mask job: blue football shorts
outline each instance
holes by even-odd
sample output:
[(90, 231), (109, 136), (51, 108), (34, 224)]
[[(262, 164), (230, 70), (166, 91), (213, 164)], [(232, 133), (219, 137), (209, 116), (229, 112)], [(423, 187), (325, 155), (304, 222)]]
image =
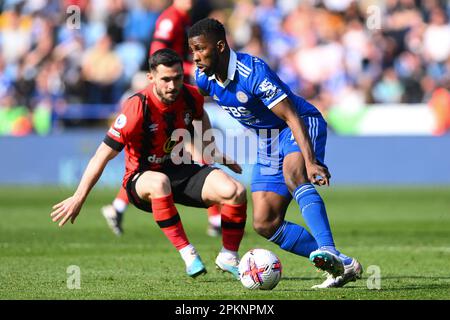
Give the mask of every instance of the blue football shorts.
[[(282, 169), (284, 157), (293, 152), (302, 152), (294, 139), (291, 129), (288, 127), (281, 130), (278, 137), (258, 137), (258, 155), (257, 162), (253, 167), (251, 187), (251, 192), (262, 191), (270, 191), (281, 195), (289, 199), (293, 198), (292, 197), (285, 182)], [(306, 125), (309, 133), (316, 158), (319, 163), (325, 166), (324, 160), (325, 154), (325, 149), (327, 137), (327, 122), (320, 116), (318, 117), (304, 117), (302, 118)]]

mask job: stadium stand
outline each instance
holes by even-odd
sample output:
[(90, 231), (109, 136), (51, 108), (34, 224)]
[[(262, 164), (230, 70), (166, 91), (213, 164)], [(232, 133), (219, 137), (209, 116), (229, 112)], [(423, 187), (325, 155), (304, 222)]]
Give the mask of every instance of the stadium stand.
[[(432, 130), (434, 134), (443, 134), (449, 130), (450, 44), (449, 5), (447, 1), (397, 0), (334, 1), (306, 0), (244, 0), (240, 1), (198, 1), (197, 10), (208, 6), (214, 9), (210, 15), (223, 21), (231, 32), (230, 44), (235, 48), (264, 58), (294, 90), (317, 105), (326, 117), (341, 107), (366, 110), (373, 104), (382, 105), (401, 104), (408, 108), (431, 103), (429, 110), (436, 116), (436, 125)], [(145, 71), (148, 47), (155, 22), (160, 12), (170, 1), (130, 0), (50, 0), (30, 1), (8, 0), (2, 2), (0, 9), (0, 135), (50, 134), (54, 130), (104, 123), (118, 110), (118, 102), (131, 85), (134, 74)]]

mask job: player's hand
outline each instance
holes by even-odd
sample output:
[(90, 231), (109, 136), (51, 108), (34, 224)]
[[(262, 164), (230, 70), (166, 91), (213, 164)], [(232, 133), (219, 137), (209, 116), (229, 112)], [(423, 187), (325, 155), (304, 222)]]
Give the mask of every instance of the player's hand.
[(236, 163), (230, 164), (225, 164), (227, 163), (223, 164), (229, 168), (229, 169), (238, 174), (241, 174), (242, 173), (242, 169), (240, 165)]
[(218, 163), (222, 164), (227, 167), (232, 171), (238, 174), (241, 174), (242, 172), (242, 167), (236, 162), (232, 159), (223, 154), (220, 154), (216, 156), (216, 158)]
[(316, 163), (314, 163), (306, 167), (307, 170), (308, 178), (310, 182), (316, 185), (320, 186), (325, 185), (329, 186), (329, 180), (331, 177), (330, 173), (329, 173), (328, 169)]
[(72, 196), (53, 206), (53, 210), (50, 215), (54, 223), (60, 220), (59, 227), (61, 227), (70, 219), (72, 224), (73, 224), (81, 209), (83, 202), (77, 196)]

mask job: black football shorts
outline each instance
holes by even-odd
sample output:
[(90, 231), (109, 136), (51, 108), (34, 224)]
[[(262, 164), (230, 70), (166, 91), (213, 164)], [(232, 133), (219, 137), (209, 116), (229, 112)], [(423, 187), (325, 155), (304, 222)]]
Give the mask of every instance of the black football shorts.
[[(214, 170), (218, 168), (205, 165), (191, 164), (185, 164), (175, 165), (171, 164), (165, 166), (160, 170), (157, 171), (166, 174), (170, 181), (173, 198), (175, 203), (181, 204), (186, 206), (202, 208), (207, 208), (201, 197), (203, 186), (207, 176)], [(144, 172), (138, 172), (129, 178), (126, 184), (126, 189), (128, 197), (131, 203), (141, 210), (148, 212), (152, 212), (151, 203), (139, 197), (136, 191), (136, 183), (139, 177)]]

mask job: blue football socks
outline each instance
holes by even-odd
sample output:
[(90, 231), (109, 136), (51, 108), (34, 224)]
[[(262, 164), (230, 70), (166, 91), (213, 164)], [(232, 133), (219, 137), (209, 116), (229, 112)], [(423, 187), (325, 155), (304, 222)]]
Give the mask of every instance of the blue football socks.
[(327, 216), (325, 205), (321, 197), (315, 188), (310, 182), (299, 186), (297, 188), (293, 193), (294, 198), (300, 206), (301, 211), (306, 223), (315, 239), (319, 247), (335, 247), (332, 234)]
[(313, 236), (304, 228), (302, 226), (286, 221), (283, 222), (283, 223), (269, 240), (270, 241), (275, 243), (285, 250), (292, 253), (308, 258), (311, 252), (319, 248), (318, 247), (317, 243)]

